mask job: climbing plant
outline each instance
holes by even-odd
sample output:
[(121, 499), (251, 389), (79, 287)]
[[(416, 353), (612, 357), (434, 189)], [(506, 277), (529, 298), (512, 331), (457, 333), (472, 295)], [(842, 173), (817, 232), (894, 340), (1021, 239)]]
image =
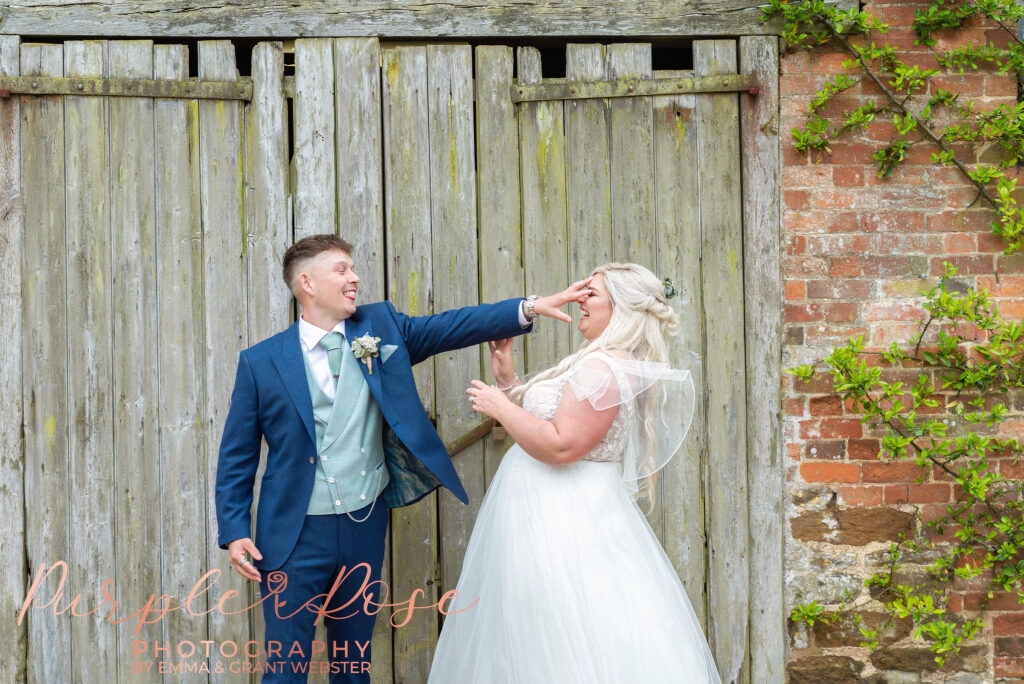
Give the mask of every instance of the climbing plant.
[[(939, 665), (981, 629), (981, 619), (952, 620), (946, 609), (948, 596), (958, 584), (983, 578), (983, 609), (997, 591), (1014, 592), (1024, 604), (1024, 505), (1021, 480), (1005, 478), (998, 463), (1017, 463), (1023, 449), (1019, 440), (996, 438), (1014, 392), (1024, 390), (1024, 324), (1003, 318), (985, 290), (977, 291), (956, 280), (957, 269), (947, 262), (937, 285), (926, 293), (919, 330), (908, 342), (894, 342), (886, 351), (866, 351), (862, 336), (855, 336), (814, 364), (801, 365), (786, 372), (808, 381), (825, 365), (833, 377), (834, 391), (881, 437), (881, 457), (914, 460), (921, 467), (921, 481), (932, 475), (953, 481), (953, 501), (942, 515), (891, 545), (885, 567), (866, 581), (870, 594), (828, 608), (815, 601), (794, 607), (790, 619), (810, 624), (851, 618), (864, 635), (863, 645), (873, 650), (878, 644), (878, 630), (866, 627), (860, 611), (883, 605), (892, 618), (911, 618), (914, 636), (927, 639)], [(939, 0), (916, 12), (913, 28), (917, 45), (957, 44), (956, 31), (980, 22), (997, 28), (1004, 39), (977, 46), (965, 40), (952, 49), (933, 52), (938, 68), (924, 68), (909, 61), (904, 50), (883, 41), (889, 27), (862, 9), (841, 10), (820, 0), (769, 0), (762, 18), (782, 17), (787, 50), (839, 49), (848, 53), (843, 72), (828, 79), (809, 101), (805, 122), (792, 130), (796, 150), (828, 153), (832, 142), (863, 130), (875, 121), (892, 121), (892, 137), (873, 154), (879, 176), (885, 178), (906, 161), (914, 145), (931, 144), (933, 164), (956, 167), (977, 190), (976, 200), (993, 209), (992, 231), (1004, 241), (1004, 255), (1024, 250), (1024, 215), (1017, 206), (1017, 167), (1024, 159), (1024, 106), (1019, 101), (983, 111), (954, 90), (940, 87), (932, 78), (942, 73), (987, 69), (1024, 74), (1024, 47), (1015, 30), (1024, 10), (1012, 0)], [(904, 585), (899, 571), (908, 554), (936, 542), (943, 544), (943, 552), (928, 568), (929, 582)], [(884, 380), (883, 367), (916, 371), (916, 383)], [(854, 98), (854, 105), (837, 114), (836, 97), (866, 91), (876, 93)], [(924, 345), (929, 330), (937, 343)], [(873, 85), (854, 89), (862, 81)]]

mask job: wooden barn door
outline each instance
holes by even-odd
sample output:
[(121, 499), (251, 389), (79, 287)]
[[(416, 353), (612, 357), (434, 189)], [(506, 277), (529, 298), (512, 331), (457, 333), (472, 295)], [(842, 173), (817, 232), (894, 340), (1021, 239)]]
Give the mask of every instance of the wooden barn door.
[[(692, 72), (652, 72), (649, 44), (569, 45), (565, 78), (546, 79), (534, 48), (456, 44), (382, 44), (375, 38), (297, 39), (294, 77), (286, 76), (281, 43), (259, 43), (252, 52), (252, 78), (239, 78), (230, 41), (199, 42), (198, 79), (250, 91), (234, 96), (97, 96), (84, 87), (97, 78), (187, 82), (188, 48), (142, 41), (71, 41), (61, 44), (21, 44), (17, 37), (0, 35), (0, 77), (30, 77), (21, 88), (62, 81), (66, 94), (0, 98), (0, 225), (3, 229), (0, 316), (12, 345), (0, 367), (0, 447), (17, 457), (0, 474), (0, 506), (9, 512), (0, 546), (11, 567), (68, 561), (67, 595), (95, 596), (100, 581), (114, 579), (121, 604), (138, 608), (153, 592), (182, 599), (206, 570), (222, 570), (208, 608), (230, 589), (256, 599), (216, 546), (213, 488), (217, 455), (238, 352), (292, 322), (291, 296), (278, 277), (281, 254), (295, 238), (333, 230), (354, 244), (363, 302), (388, 298), (401, 310), (418, 315), (526, 294), (556, 292), (606, 261), (636, 261), (677, 282), (682, 330), (673, 347), (673, 362), (693, 368), (702, 400), (685, 446), (660, 477), (657, 501), (648, 518), (685, 584), (726, 681), (782, 681), (784, 664), (778, 400), (778, 224), (777, 51), (774, 37), (694, 42)], [(10, 676), (45, 681), (159, 681), (160, 674), (132, 671), (133, 661), (160, 660), (152, 653), (132, 656), (132, 643), (260, 640), (263, 613), (189, 615), (179, 611), (139, 630), (33, 610), (23, 625), (0, 624), (0, 640), (13, 645)], [(496, 431), (453, 457), (471, 501), (466, 507), (444, 491), (392, 512), (383, 576), (394, 602), (423, 591), (428, 604), (455, 586), (476, 513), (509, 441)], [(762, 95), (727, 93), (513, 101), (511, 86), (742, 73), (756, 73)], [(481, 422), (464, 399), (471, 378), (489, 378), (489, 359), (480, 347), (437, 356), (414, 368), (421, 399), (449, 444)], [(435, 611), (420, 610), (398, 630), (378, 617), (373, 643), (374, 683), (424, 683), (442, 622)], [(517, 343), (519, 375), (547, 368), (583, 341), (572, 325), (546, 321)], [(211, 673), (183, 677), (189, 681), (240, 681), (217, 652), (204, 659)], [(12, 614), (20, 608), (27, 584), (16, 573), (0, 578)]]
[[(703, 399), (684, 449), (662, 475), (650, 522), (674, 563), (707, 632), (725, 681), (780, 681), (782, 670), (780, 468), (769, 393), (778, 394), (759, 359), (748, 378), (752, 340), (765, 355), (778, 348), (772, 337), (767, 306), (750, 291), (771, 282), (757, 271), (770, 268), (778, 229), (775, 130), (777, 58), (774, 39), (695, 41), (692, 71), (653, 72), (650, 44), (568, 45), (565, 78), (545, 79), (537, 49), (452, 44), (383, 46), (381, 64), (385, 293), (401, 310), (419, 314), (527, 293), (555, 292), (607, 261), (636, 261), (679, 283), (682, 331), (672, 348), (673, 363), (694, 368)], [(476, 512), (509, 441), (494, 434), (455, 455), (455, 465), (471, 499), (467, 507), (443, 492), (392, 514), (389, 571), (397, 597), (430, 586), (436, 598), (456, 584)], [(510, 85), (738, 74), (742, 58), (745, 70), (764, 80), (762, 100), (736, 92), (512, 102)], [(480, 421), (463, 400), (468, 378), (489, 377), (488, 358), (477, 348), (438, 356), (416, 368), (420, 396), (449, 444)], [(395, 682), (425, 681), (440, 625), (435, 615), (423, 613), (392, 634)], [(547, 368), (583, 342), (575, 327), (549, 321), (519, 343), (521, 371), (531, 373)], [(767, 252), (745, 255), (745, 240)], [(744, 269), (752, 270), (753, 283), (745, 283)]]

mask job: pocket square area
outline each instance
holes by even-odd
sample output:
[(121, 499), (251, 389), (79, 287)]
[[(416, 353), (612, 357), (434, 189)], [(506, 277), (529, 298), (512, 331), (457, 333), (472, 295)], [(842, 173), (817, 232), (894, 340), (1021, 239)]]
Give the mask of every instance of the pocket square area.
[(386, 362), (390, 355), (397, 349), (397, 345), (383, 345), (380, 349), (380, 357), (382, 363)]

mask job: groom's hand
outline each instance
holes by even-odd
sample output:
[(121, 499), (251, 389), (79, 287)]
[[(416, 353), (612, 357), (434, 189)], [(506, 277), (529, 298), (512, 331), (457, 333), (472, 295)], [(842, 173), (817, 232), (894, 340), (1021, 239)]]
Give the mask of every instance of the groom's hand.
[(534, 310), (537, 314), (542, 315), (566, 322), (572, 322), (572, 317), (561, 311), (561, 307), (570, 302), (582, 302), (589, 296), (592, 290), (589, 288), (593, 275), (583, 280), (575, 282), (561, 292), (536, 299), (534, 303)]
[(246, 579), (258, 582), (261, 580), (260, 573), (251, 562), (247, 554), (258, 560), (262, 559), (262, 555), (254, 544), (251, 538), (242, 538), (233, 541), (228, 544), (228, 551), (230, 563), (235, 569), (240, 574)]

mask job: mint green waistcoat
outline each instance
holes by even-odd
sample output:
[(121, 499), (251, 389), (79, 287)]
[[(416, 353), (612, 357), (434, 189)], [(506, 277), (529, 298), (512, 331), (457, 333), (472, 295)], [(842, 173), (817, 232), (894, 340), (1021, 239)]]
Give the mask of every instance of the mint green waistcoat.
[(312, 398), (318, 458), (315, 479), (307, 511), (308, 515), (342, 514), (356, 511), (372, 503), (389, 482), (389, 473), (385, 466), (382, 442), (382, 415), (358, 366), (359, 362), (345, 346), (334, 402), (319, 387), (304, 353), (306, 374)]

